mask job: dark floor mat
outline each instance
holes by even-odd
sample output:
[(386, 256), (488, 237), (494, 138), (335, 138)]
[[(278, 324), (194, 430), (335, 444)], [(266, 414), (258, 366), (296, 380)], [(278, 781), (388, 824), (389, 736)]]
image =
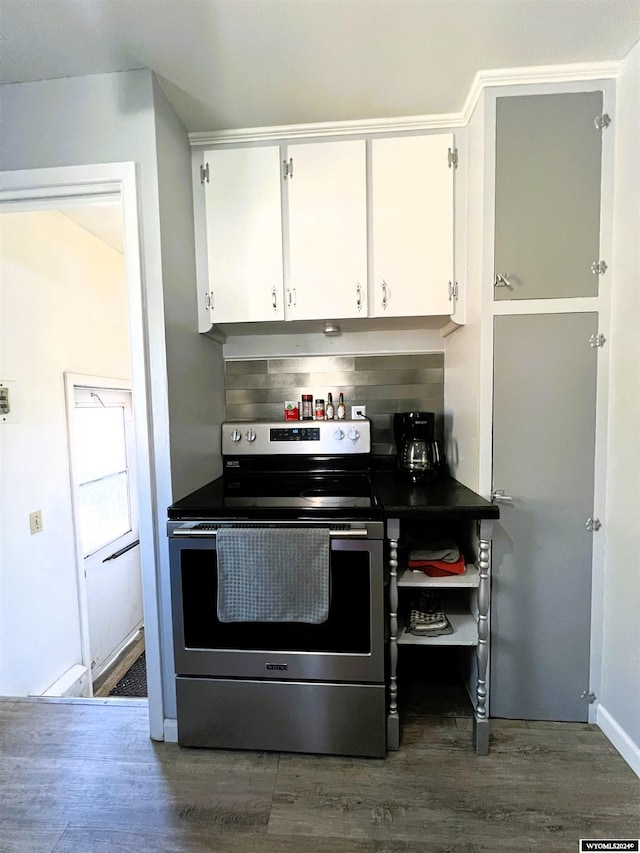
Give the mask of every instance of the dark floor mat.
[(110, 692), (109, 696), (147, 697), (146, 659), (144, 651), (122, 678)]

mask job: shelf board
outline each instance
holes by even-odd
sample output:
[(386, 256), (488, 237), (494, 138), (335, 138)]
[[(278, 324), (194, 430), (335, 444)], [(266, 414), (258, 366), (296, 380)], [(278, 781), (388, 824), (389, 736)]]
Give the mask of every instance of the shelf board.
[(467, 564), (465, 573), (458, 575), (451, 575), (447, 577), (430, 577), (421, 572), (415, 572), (408, 568), (404, 569), (398, 577), (398, 587), (427, 588), (477, 588), (479, 585), (479, 574), (475, 565), (471, 564)]
[(398, 637), (398, 645), (460, 646), (477, 646), (478, 641), (477, 624), (475, 619), (470, 612), (459, 613), (447, 611), (446, 615), (453, 629), (454, 633), (431, 637), (418, 636), (410, 633), (403, 627)]

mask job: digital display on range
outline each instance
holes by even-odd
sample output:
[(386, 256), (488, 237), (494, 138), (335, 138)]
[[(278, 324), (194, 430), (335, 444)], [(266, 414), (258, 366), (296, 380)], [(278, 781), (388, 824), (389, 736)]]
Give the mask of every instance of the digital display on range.
[(285, 428), (270, 428), (270, 442), (276, 442), (314, 441), (320, 441), (320, 429), (312, 427), (289, 427)]

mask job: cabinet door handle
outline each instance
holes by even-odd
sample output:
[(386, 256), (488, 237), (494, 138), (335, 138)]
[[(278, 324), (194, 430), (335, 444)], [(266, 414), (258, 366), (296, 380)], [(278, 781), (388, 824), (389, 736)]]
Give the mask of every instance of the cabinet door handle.
[(362, 307), (362, 292), (360, 284), (358, 283), (356, 287), (356, 292), (357, 298), (356, 302), (358, 311), (361, 311)]
[(271, 292), (272, 296), (272, 304), (274, 312), (277, 312), (277, 292), (275, 287), (273, 287)]
[(293, 305), (296, 306), (297, 304), (297, 297), (296, 288), (294, 288), (292, 289), (293, 299)]
[(287, 288), (287, 305), (289, 308), (292, 304), (292, 296), (291, 289)]
[(204, 295), (205, 299), (205, 308), (210, 311), (211, 305), (211, 300), (210, 293), (206, 291)]
[(506, 275), (502, 273), (496, 272), (495, 276), (494, 287), (506, 287), (513, 290), (513, 286)]
[(383, 309), (386, 309), (388, 302), (388, 287), (387, 282), (383, 280), (381, 285), (383, 294), (382, 305)]
[(513, 497), (505, 495), (504, 489), (494, 489), (491, 493), (491, 502), (513, 502)]

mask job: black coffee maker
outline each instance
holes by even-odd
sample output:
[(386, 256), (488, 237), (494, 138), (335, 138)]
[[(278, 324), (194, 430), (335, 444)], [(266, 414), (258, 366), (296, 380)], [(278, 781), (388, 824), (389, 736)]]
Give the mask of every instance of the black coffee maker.
[(393, 424), (399, 470), (409, 476), (413, 482), (433, 482), (444, 472), (444, 456), (440, 442), (434, 438), (435, 416), (433, 412), (403, 412), (393, 414)]

